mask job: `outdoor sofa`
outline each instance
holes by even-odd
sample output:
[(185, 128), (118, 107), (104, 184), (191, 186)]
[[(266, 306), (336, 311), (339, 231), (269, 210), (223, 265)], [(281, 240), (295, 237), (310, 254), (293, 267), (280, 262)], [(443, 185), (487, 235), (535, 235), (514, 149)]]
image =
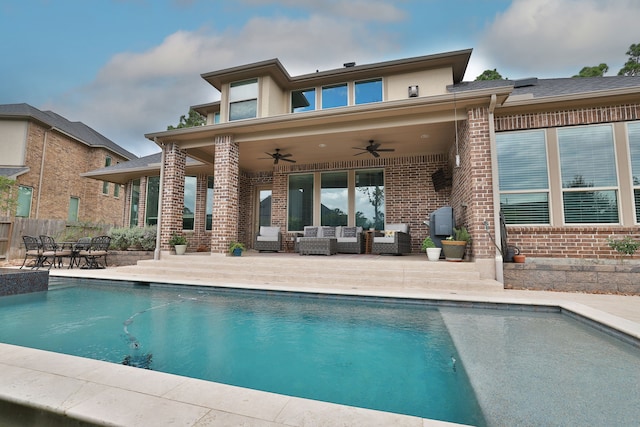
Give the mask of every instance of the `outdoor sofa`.
[(302, 238), (309, 239), (315, 238), (322, 239), (332, 238), (336, 240), (336, 251), (339, 253), (349, 253), (360, 254), (364, 253), (364, 236), (362, 227), (355, 227), (339, 226), (335, 227), (329, 226), (305, 226), (303, 235), (296, 238), (294, 249), (295, 252), (299, 252), (299, 245)]
[(256, 237), (254, 244), (254, 249), (258, 251), (272, 251), (277, 252), (281, 250), (282, 246), (282, 236), (280, 231), (280, 227), (268, 226), (260, 226), (259, 234)]

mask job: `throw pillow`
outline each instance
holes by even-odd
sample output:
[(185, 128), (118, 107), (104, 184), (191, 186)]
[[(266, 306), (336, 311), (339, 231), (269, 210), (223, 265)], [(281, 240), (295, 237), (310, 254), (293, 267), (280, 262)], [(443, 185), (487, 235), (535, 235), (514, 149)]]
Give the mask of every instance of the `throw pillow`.
[(322, 236), (324, 237), (331, 238), (335, 238), (336, 231), (334, 227), (322, 227)]
[(304, 237), (317, 237), (318, 229), (317, 227), (305, 227), (304, 232)]
[(386, 230), (385, 233), (385, 237), (394, 237), (395, 233), (395, 230)]
[(344, 228), (343, 229), (343, 237), (356, 237), (356, 227), (346, 227)]

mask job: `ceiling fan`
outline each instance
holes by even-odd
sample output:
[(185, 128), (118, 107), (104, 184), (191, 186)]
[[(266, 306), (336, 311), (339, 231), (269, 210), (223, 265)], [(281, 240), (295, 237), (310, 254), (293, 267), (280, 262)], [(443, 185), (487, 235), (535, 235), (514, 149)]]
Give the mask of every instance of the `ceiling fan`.
[(379, 148), (381, 144), (373, 141), (375, 140), (369, 140), (369, 145), (363, 148), (361, 147), (352, 147), (353, 149), (362, 150), (362, 152), (355, 154), (355, 156), (363, 154), (367, 152), (371, 154), (376, 158), (380, 156), (379, 152), (392, 152), (396, 150), (394, 149), (385, 148), (387, 149)]
[[(292, 159), (288, 159), (293, 155), (289, 153), (286, 154), (280, 153), (280, 149), (276, 148), (274, 153), (270, 153), (266, 152), (264, 153), (268, 155), (274, 160), (274, 164), (279, 164), (277, 163), (281, 160), (288, 162), (295, 163), (296, 161)], [(264, 159), (266, 158), (261, 158)]]

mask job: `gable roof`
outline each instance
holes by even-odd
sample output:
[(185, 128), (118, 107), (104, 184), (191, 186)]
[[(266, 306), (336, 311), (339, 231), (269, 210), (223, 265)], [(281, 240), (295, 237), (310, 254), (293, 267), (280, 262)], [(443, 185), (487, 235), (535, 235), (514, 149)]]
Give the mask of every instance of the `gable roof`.
[(88, 126), (81, 122), (72, 122), (52, 111), (42, 111), (25, 103), (19, 104), (4, 104), (0, 105), (0, 118), (35, 120), (47, 126), (49, 126), (71, 137), (81, 143), (93, 148), (102, 147), (129, 160), (138, 158), (137, 156), (128, 151)]

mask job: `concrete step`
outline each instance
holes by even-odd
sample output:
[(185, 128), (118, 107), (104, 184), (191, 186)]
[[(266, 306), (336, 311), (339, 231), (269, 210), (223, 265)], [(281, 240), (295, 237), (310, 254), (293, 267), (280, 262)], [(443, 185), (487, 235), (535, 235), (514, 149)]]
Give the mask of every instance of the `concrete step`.
[(217, 284), (241, 283), (262, 285), (305, 286), (338, 286), (346, 288), (392, 288), (443, 289), (497, 288), (502, 286), (493, 280), (482, 280), (473, 262), (456, 263), (427, 261), (426, 256), (385, 257), (377, 256), (300, 256), (296, 254), (272, 254), (275, 256), (264, 256), (260, 254), (255, 256), (230, 257), (218, 255), (165, 256), (159, 261), (149, 260), (139, 261), (136, 266), (126, 266), (117, 268), (117, 274), (134, 278), (138, 277), (161, 282), (180, 282)]

